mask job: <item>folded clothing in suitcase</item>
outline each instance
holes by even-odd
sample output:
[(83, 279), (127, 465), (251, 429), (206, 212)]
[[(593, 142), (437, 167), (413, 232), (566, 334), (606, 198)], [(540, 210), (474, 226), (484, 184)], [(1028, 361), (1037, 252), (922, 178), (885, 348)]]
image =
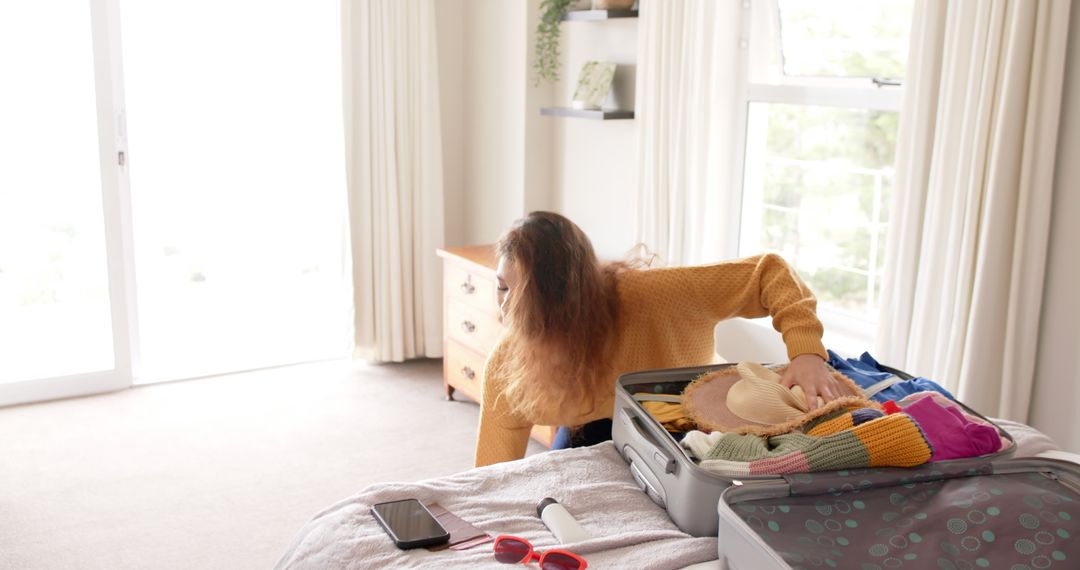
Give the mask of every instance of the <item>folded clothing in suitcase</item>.
[(1080, 465), (1048, 459), (1027, 458), (992, 461), (959, 459), (942, 468), (914, 474), (904, 469), (857, 470), (789, 475), (777, 480), (748, 482), (725, 489), (718, 505), (719, 522), (718, 551), (730, 569), (751, 569), (829, 567), (850, 568), (1075, 568), (1080, 566)]
[[(676, 441), (676, 435), (669, 432), (647, 412), (634, 395), (643, 393), (660, 396), (681, 394), (694, 379), (704, 374), (735, 365), (722, 364), (712, 366), (646, 371), (624, 374), (617, 382), (612, 434), (616, 447), (628, 462), (630, 470), (638, 484), (656, 503), (665, 508), (672, 519), (683, 531), (696, 536), (716, 536), (718, 527), (716, 508), (720, 495), (737, 477), (731, 474), (721, 475), (700, 467)], [(997, 428), (1009, 445), (997, 453), (982, 457), (980, 461), (1007, 456), (1013, 452), (1012, 438), (1003, 430)], [(937, 461), (910, 470), (928, 473), (953, 461)], [(738, 475), (740, 481), (759, 479), (780, 479), (778, 475), (748, 475)], [(960, 404), (968, 412), (984, 420), (981, 416)], [(901, 377), (910, 377), (902, 372), (892, 371)]]

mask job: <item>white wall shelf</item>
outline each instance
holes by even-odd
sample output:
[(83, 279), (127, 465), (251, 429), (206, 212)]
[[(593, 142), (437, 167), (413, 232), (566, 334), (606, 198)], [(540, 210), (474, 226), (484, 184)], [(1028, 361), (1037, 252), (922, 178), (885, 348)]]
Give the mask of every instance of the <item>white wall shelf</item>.
[(630, 110), (583, 110), (561, 107), (545, 107), (540, 110), (542, 115), (562, 117), (580, 118), (598, 120), (634, 119), (634, 111)]
[(638, 10), (581, 10), (579, 11), (569, 11), (564, 14), (562, 18), (563, 21), (587, 21), (604, 20), (620, 18), (638, 18)]

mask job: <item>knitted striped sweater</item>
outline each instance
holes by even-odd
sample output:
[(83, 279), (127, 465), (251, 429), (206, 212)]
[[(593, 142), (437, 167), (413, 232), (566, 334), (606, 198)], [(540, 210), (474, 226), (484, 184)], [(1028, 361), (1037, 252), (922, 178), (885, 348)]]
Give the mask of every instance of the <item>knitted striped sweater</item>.
[(508, 357), (508, 344), (500, 341), (489, 357), (482, 387), (481, 412), (475, 460), (477, 466), (518, 459), (524, 456), (531, 427), (535, 425), (574, 426), (612, 416), (614, 405), (614, 383), (619, 374), (636, 370), (704, 365), (715, 361), (714, 328), (719, 321), (734, 317), (756, 318), (771, 315), (774, 328), (781, 332), (790, 358), (807, 353), (828, 357), (821, 342), (823, 328), (815, 313), (816, 301), (810, 290), (779, 255), (767, 254), (710, 265), (623, 271), (617, 278), (619, 329), (616, 334), (612, 383), (604, 394), (596, 394), (593, 409), (585, 402), (577, 409), (547, 409), (535, 417), (521, 417), (512, 412), (504, 390), (504, 381), (496, 371), (501, 362)]
[(684, 439), (684, 445), (698, 456), (701, 468), (729, 477), (743, 477), (757, 475), (824, 471), (871, 467), (912, 467), (930, 461), (932, 448), (915, 420), (903, 412), (886, 415), (873, 408), (860, 408), (839, 413), (835, 417), (822, 421), (804, 433), (792, 433), (769, 437), (750, 435), (691, 432)]

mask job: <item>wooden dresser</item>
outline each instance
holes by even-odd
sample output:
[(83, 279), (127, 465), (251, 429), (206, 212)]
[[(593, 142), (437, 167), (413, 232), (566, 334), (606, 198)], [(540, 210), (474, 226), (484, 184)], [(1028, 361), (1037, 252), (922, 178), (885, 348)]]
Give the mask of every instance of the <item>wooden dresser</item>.
[[(496, 256), (492, 245), (445, 248), (437, 251), (444, 264), (444, 313), (443, 317), (444, 363), (444, 387), (447, 399), (452, 400), (456, 392), (476, 402), (480, 402), (484, 368), (487, 356), (501, 335), (502, 329), (496, 298)], [(534, 426), (531, 437), (550, 448), (556, 428), (549, 426)]]

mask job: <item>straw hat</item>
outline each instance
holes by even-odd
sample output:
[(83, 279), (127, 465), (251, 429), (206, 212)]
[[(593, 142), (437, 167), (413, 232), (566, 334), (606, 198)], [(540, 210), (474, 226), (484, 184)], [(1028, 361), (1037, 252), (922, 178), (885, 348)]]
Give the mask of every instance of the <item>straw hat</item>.
[(814, 419), (841, 409), (871, 407), (880, 409), (879, 405), (861, 396), (862, 392), (855, 383), (835, 370), (831, 372), (835, 378), (849, 387), (852, 393), (860, 396), (844, 396), (826, 403), (819, 397), (817, 409), (810, 411), (804, 394), (800, 387), (785, 388), (781, 383), (781, 374), (786, 365), (773, 370), (757, 363), (745, 362), (703, 375), (690, 384), (683, 393), (682, 402), (688, 416), (701, 430), (768, 435), (788, 433)]

